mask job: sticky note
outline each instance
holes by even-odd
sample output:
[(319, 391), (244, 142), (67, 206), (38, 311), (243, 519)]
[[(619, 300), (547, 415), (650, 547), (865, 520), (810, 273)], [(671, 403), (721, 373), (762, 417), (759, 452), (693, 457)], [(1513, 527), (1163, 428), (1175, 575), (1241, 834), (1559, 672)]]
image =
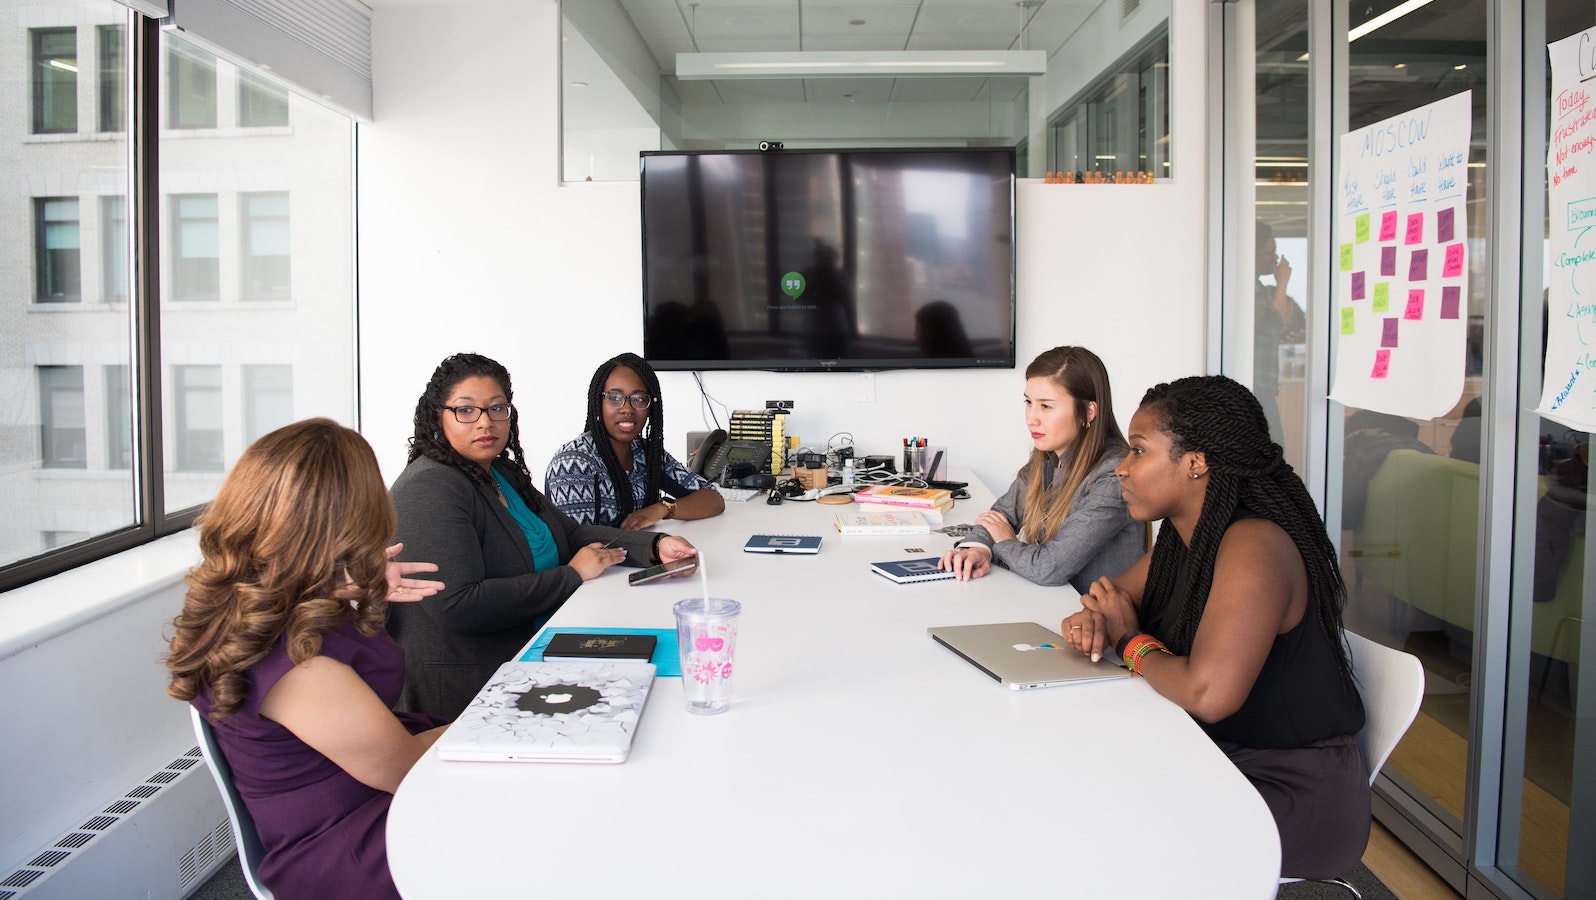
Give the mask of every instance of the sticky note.
[(1394, 210), (1390, 210), (1382, 213), (1381, 223), (1379, 233), (1379, 240), (1384, 241), (1395, 240), (1398, 217), (1398, 213)]
[(1377, 312), (1385, 312), (1389, 310), (1390, 284), (1385, 282), (1376, 283), (1373, 289), (1373, 294), (1372, 311)]
[(1405, 243), (1409, 245), (1421, 243), (1423, 239), (1423, 213), (1414, 213), (1407, 217)]
[(1408, 281), (1425, 281), (1428, 276), (1428, 248), (1413, 250), (1410, 256), (1410, 265), (1408, 276)]
[(1396, 274), (1397, 258), (1397, 249), (1394, 245), (1381, 248), (1381, 256), (1380, 275), (1384, 277), (1394, 277)]
[(1408, 293), (1408, 300), (1402, 317), (1411, 320), (1422, 320), (1424, 305), (1424, 297), (1425, 293), (1423, 289), (1410, 289)]
[(1453, 241), (1455, 225), (1454, 223), (1455, 209), (1448, 207), (1437, 212), (1437, 241), (1443, 243)]
[(1343, 307), (1341, 310), (1341, 320), (1340, 333), (1344, 335), (1350, 335), (1354, 333), (1354, 328), (1355, 310), (1350, 307)]
[(1455, 277), (1462, 274), (1464, 259), (1464, 246), (1462, 242), (1446, 245), (1442, 277)]
[(1361, 270), (1351, 273), (1351, 300), (1360, 300), (1365, 299), (1366, 295), (1365, 278), (1365, 272)]
[(1400, 320), (1394, 317), (1387, 317), (1382, 320), (1382, 334), (1380, 346), (1393, 348), (1398, 346), (1398, 328)]
[(1387, 377), (1389, 369), (1389, 364), (1391, 351), (1388, 349), (1380, 349), (1376, 351), (1374, 363), (1371, 373), (1371, 378), (1382, 379)]
[(1357, 217), (1355, 221), (1355, 243), (1366, 243), (1370, 238), (1370, 215), (1366, 213)]
[(1440, 318), (1445, 319), (1459, 319), (1461, 291), (1459, 286), (1452, 285), (1443, 287), (1442, 292), (1442, 300)]
[(1340, 271), (1349, 272), (1354, 268), (1353, 255), (1354, 245), (1350, 243), (1340, 245)]

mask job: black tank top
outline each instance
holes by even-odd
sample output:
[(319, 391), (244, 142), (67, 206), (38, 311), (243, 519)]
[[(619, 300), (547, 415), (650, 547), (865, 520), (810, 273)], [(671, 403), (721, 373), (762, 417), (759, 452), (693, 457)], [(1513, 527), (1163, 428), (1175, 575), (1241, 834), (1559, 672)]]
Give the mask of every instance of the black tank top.
[[(1319, 625), (1312, 596), (1299, 624), (1277, 637), (1247, 699), (1234, 714), (1214, 724), (1199, 723), (1212, 739), (1259, 749), (1297, 748), (1330, 737), (1356, 734), (1364, 725), (1364, 709), (1358, 694), (1344, 685), (1331, 640)], [(1144, 604), (1141, 628), (1166, 643), (1171, 639), (1182, 601), (1186, 597), (1187, 570), (1183, 560), (1172, 597), (1150, 598)], [(1238, 510), (1231, 522), (1258, 517), (1249, 511)]]

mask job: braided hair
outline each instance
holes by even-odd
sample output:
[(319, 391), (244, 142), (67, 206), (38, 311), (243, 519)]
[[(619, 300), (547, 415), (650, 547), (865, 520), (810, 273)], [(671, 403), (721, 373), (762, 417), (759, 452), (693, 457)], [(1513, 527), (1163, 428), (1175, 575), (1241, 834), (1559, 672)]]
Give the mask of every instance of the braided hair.
[[(461, 353), (447, 357), (438, 365), (416, 405), (413, 421), (413, 435), (409, 438), (407, 462), (412, 462), (422, 456), (461, 471), (473, 482), (492, 492), (498, 491), (498, 485), (490, 474), (455, 450), (442, 431), (440, 420), (455, 388), (467, 378), (484, 377), (497, 381), (504, 394), (506, 403), (511, 405), (510, 427), (505, 449), (498, 458), (507, 462), (531, 482), (531, 478), (519, 440), (519, 411), (513, 406), (513, 390), (509, 373), (504, 366), (492, 359), (478, 354)], [(541, 512), (541, 504), (535, 491), (522, 495), (534, 513)]]
[(600, 365), (590, 381), (586, 414), (583, 431), (591, 435), (614, 488), (618, 522), (635, 510), (634, 498), (628, 473), (623, 468), (604, 427), (602, 410), (604, 386), (615, 369), (623, 367), (632, 370), (642, 382), (651, 400), (642, 433), (646, 466), (644, 497), (658, 498), (663, 477), (664, 440), (663, 405), (658, 377), (652, 366), (641, 356), (628, 352), (617, 355)]
[[(1180, 655), (1189, 653), (1210, 592), (1219, 544), (1238, 506), (1278, 524), (1294, 542), (1306, 569), (1310, 594), (1308, 612), (1331, 641), (1345, 685), (1354, 685), (1342, 629), (1342, 614), (1347, 594), (1333, 547), (1306, 487), (1283, 458), (1280, 446), (1272, 442), (1263, 409), (1251, 391), (1226, 376), (1192, 376), (1154, 386), (1143, 396), (1142, 407), (1171, 439), (1175, 459), (1188, 452), (1202, 452), (1206, 458), (1209, 482), (1200, 514), (1188, 549), (1173, 526), (1161, 528), (1152, 552), (1144, 596), (1180, 603), (1169, 648)], [(1186, 594), (1174, 597), (1183, 566), (1186, 570)]]

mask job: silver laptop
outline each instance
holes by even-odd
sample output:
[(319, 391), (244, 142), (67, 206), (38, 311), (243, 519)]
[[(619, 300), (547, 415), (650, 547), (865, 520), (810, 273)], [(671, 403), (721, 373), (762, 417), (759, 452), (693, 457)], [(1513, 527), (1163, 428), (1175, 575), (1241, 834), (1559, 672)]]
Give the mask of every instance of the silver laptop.
[(1128, 671), (1111, 662), (1111, 652), (1096, 664), (1078, 651), (1067, 648), (1059, 634), (1039, 624), (1030, 622), (933, 627), (927, 630), (932, 638), (1011, 690), (1023, 690), (1079, 682), (1129, 677)]

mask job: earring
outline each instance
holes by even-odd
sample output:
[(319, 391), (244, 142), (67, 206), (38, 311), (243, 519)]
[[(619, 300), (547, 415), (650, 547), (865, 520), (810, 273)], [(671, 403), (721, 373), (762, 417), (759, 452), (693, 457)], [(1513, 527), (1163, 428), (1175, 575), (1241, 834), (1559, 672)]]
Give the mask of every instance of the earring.
[(1190, 477), (1194, 480), (1198, 479), (1201, 475), (1198, 473), (1192, 473)]

